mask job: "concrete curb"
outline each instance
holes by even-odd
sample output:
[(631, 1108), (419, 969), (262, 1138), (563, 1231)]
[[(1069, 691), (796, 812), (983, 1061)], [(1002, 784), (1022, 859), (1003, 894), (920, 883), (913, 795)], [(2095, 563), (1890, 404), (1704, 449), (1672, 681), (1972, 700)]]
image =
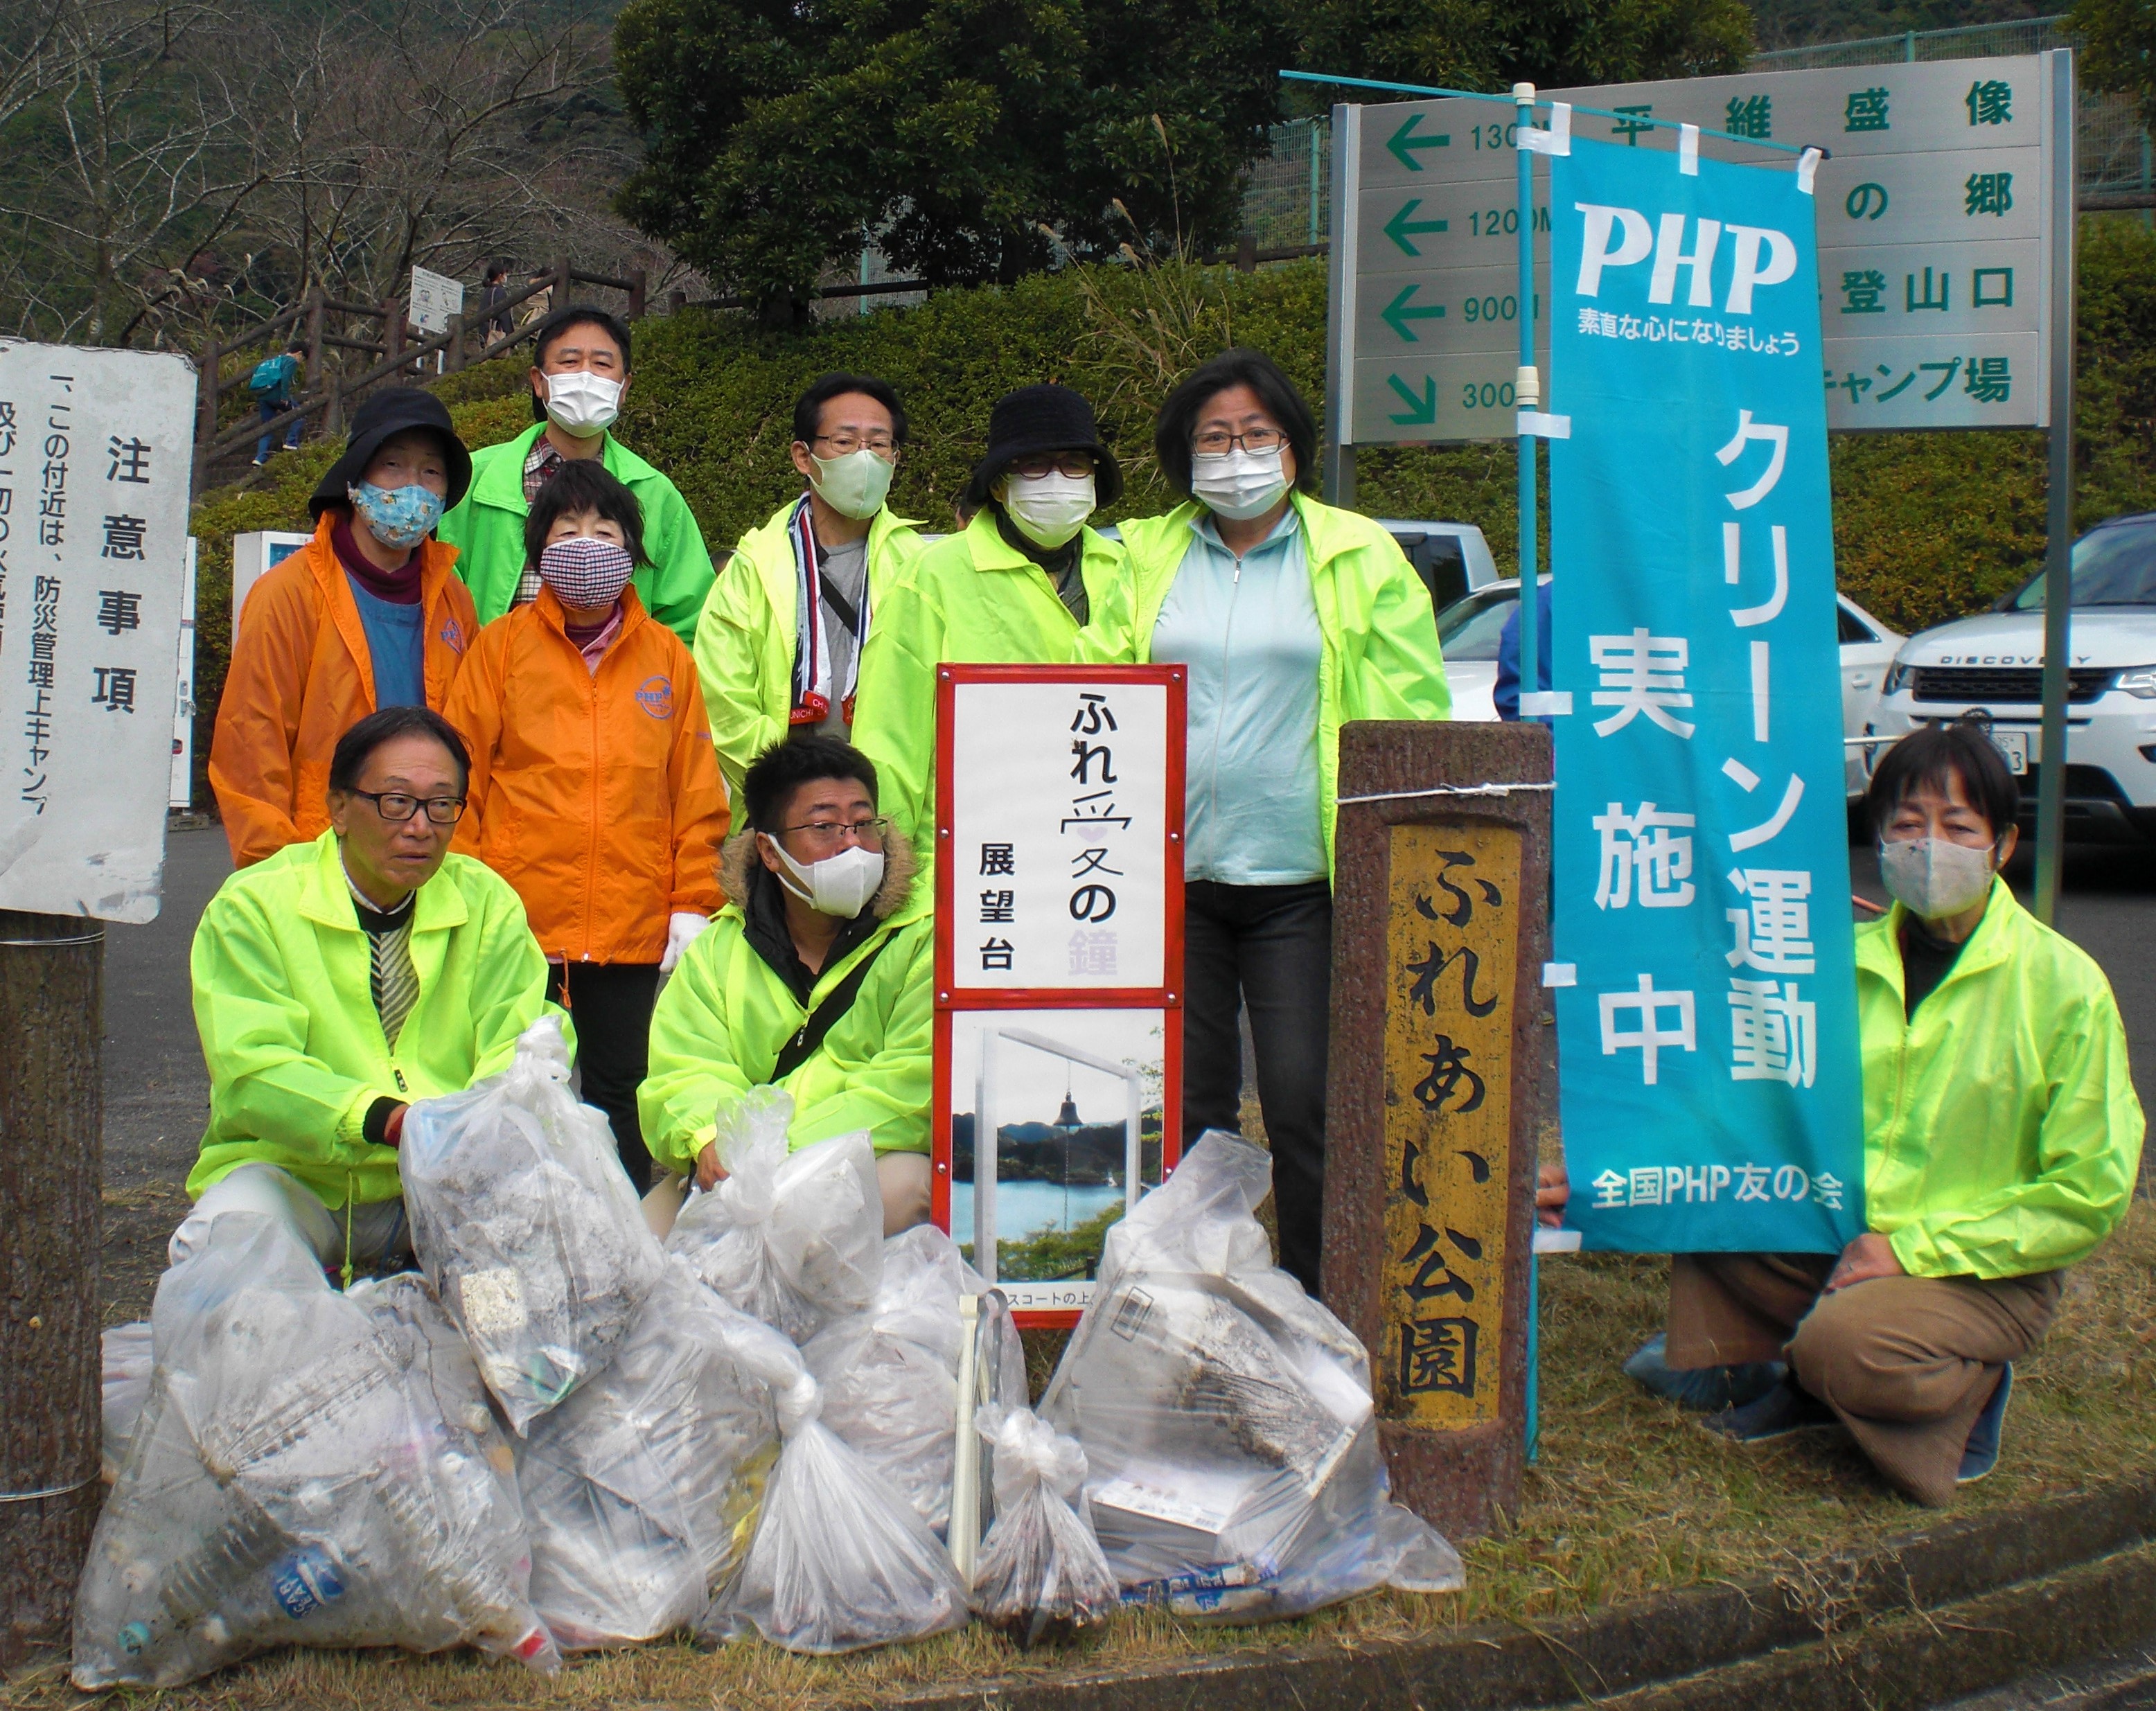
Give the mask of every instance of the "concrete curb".
[[(1927, 1677), (1948, 1651), (1958, 1663), (1925, 1689), (1931, 1698), (1976, 1690), (2066, 1659), (2106, 1649), (2156, 1626), (2156, 1550), (2138, 1550), (2156, 1535), (2156, 1472), (2076, 1494), (1961, 1520), (1946, 1520), (1869, 1550), (1845, 1551), (1750, 1585), (1693, 1588), (1542, 1627), (1484, 1626), (1425, 1640), (1360, 1647), (1232, 1652), (1145, 1669), (1050, 1680), (1002, 1679), (884, 1700), (916, 1711), (1177, 1711), (1231, 1703), (1240, 1711), (1506, 1711), (1625, 1697), (1623, 1703), (1691, 1708), (1723, 1703), (1796, 1708), (1922, 1703), (1891, 1684)], [(1870, 1698), (1845, 1697), (1834, 1683), (1849, 1673), (1849, 1658), (1876, 1655), (1880, 1676)], [(1721, 1699), (1738, 1678), (1764, 1672), (1738, 1698)], [(1954, 1626), (1943, 1632), (1928, 1613), (1952, 1610)]]

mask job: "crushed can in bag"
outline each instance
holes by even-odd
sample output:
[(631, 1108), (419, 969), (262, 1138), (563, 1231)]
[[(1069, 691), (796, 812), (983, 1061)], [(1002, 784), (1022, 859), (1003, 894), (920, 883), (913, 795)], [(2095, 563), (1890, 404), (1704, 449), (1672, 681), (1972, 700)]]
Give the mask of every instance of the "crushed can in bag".
[(619, 1160), (605, 1117), (571, 1094), (567, 1053), (558, 1018), (548, 1015), (524, 1032), (511, 1068), (462, 1093), (414, 1103), (405, 1117), (398, 1158), (416, 1253), (470, 1345), (485, 1382), (517, 1433), (606, 1366), (662, 1270), (662, 1255)]
[(997, 1518), (980, 1548), (971, 1601), (976, 1615), (1028, 1650), (1038, 1643), (1065, 1644), (1120, 1607), (1119, 1587), (1095, 1535), (1084, 1491), (1086, 1458), (1075, 1440), (1055, 1432), (1026, 1407), (991, 1403), (978, 1409), (974, 1427), (992, 1447)]

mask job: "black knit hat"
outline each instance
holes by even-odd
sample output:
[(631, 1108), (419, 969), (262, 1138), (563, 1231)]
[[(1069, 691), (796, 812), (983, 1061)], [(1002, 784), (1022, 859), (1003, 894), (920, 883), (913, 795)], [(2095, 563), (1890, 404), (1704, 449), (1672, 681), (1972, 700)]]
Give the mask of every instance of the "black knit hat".
[(321, 479), (310, 501), (311, 514), (317, 520), (330, 506), (347, 503), (349, 489), (361, 481), (381, 445), (402, 433), (414, 429), (429, 429), (439, 436), (449, 470), (444, 508), (454, 507), (470, 487), (472, 472), (471, 457), (455, 432), (447, 407), (434, 395), (414, 387), (387, 387), (369, 394), (353, 415), (346, 449)]
[(1101, 507), (1113, 505), (1121, 496), (1123, 479), (1114, 454), (1099, 437), (1091, 402), (1074, 388), (1045, 382), (1019, 388), (999, 399), (992, 410), (987, 452), (973, 470), (961, 496), (961, 504), (974, 509), (986, 503), (993, 484), (1014, 462), (1045, 453), (1081, 449), (1091, 453), (1096, 461), (1096, 499)]

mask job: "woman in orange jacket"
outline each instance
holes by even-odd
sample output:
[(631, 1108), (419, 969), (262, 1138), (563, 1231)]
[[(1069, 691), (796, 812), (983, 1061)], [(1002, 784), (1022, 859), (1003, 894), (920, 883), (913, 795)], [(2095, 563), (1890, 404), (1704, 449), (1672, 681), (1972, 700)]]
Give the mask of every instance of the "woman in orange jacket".
[(327, 827), (326, 787), (331, 755), (340, 736), (360, 719), (385, 705), (423, 704), (440, 710), (478, 625), (470, 595), (450, 568), (457, 551), (431, 538), (436, 521), (470, 487), (472, 462), (440, 401), (415, 388), (392, 387), (373, 392), (355, 413), (346, 451), (326, 474), (309, 504), (317, 527), (314, 540), (270, 571), (252, 589), (241, 614), (215, 725), (208, 770), (236, 866), (244, 868), (292, 843), (315, 840)]
[(649, 1187), (651, 1164), (639, 1124), (636, 1092), (646, 1073), (649, 1023), (659, 982), (723, 902), (716, 863), (729, 817), (696, 671), (686, 646), (644, 609), (629, 579), (642, 556), (642, 513), (634, 494), (594, 459), (567, 464), (532, 503), (526, 525), (526, 556), (542, 581), (539, 596), (483, 628), (459, 677), (445, 714), (471, 749), (468, 804), (454, 848), (481, 858), (518, 892), (550, 968), (547, 996), (568, 1007), (576, 1026), (584, 1099), (608, 1115), (624, 1168), (641, 1193)]

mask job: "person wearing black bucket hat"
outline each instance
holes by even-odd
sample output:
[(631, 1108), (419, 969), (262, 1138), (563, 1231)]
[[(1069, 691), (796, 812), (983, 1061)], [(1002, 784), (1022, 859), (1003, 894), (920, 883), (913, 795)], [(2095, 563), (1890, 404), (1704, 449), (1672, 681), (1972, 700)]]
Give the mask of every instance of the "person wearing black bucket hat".
[(855, 740), (879, 769), (883, 812), (921, 845), (932, 811), (936, 668), (943, 662), (1062, 663), (1070, 658), (1079, 633), (1122, 573), (1122, 548), (1086, 524), (1097, 506), (1114, 504), (1122, 494), (1122, 474), (1084, 396), (1059, 384), (1022, 387), (998, 400), (991, 413), (988, 446), (959, 497), (971, 517), (966, 529), (924, 551), (886, 598), (863, 653), (856, 699)]
[(416, 704), (440, 709), (478, 625), (471, 596), (452, 569), (457, 550), (432, 538), (436, 523), (470, 489), (473, 463), (440, 400), (414, 387), (388, 387), (371, 394), (355, 412), (346, 445), (309, 501), (317, 526), (313, 541), (267, 573), (250, 592), (238, 623), (208, 769), (237, 866), (245, 867), (291, 843), (313, 840), (329, 825), (326, 794), (331, 756), (339, 737), (358, 720), (385, 705)]

